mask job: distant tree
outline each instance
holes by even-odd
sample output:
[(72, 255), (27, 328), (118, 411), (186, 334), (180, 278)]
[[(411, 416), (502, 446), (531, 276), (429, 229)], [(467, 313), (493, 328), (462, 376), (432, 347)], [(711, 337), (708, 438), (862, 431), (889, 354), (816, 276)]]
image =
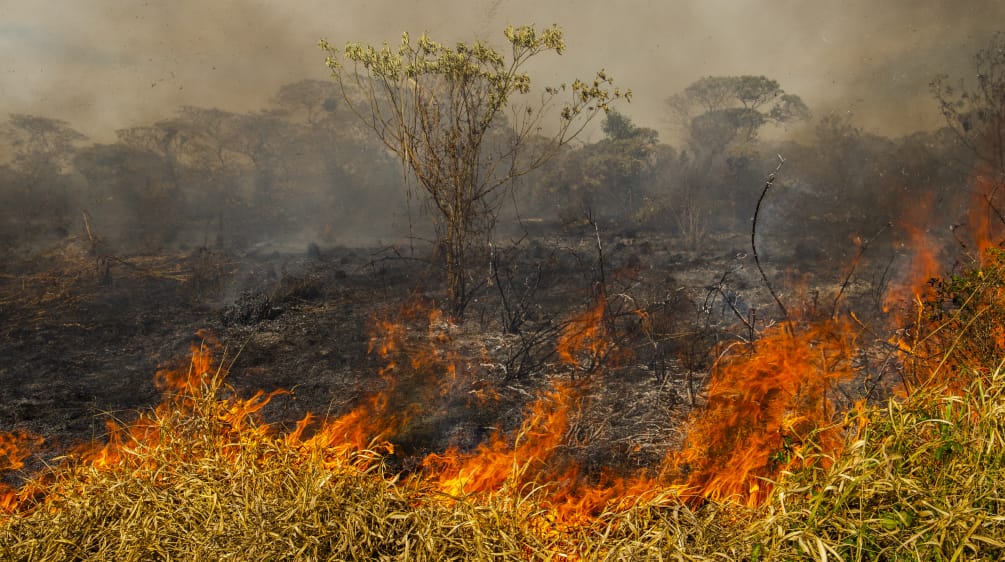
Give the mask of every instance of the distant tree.
[(63, 217), (66, 213), (67, 196), (66, 191), (67, 179), (63, 174), (68, 171), (74, 152), (87, 137), (74, 129), (65, 121), (45, 117), (22, 114), (11, 114), (0, 135), (7, 145), (6, 150), (9, 160), (8, 164), (15, 174), (16, 187), (12, 188), (17, 200), (16, 208), (19, 219), (34, 218), (44, 215), (51, 217)]
[(163, 156), (150, 151), (116, 143), (95, 145), (79, 150), (74, 159), (74, 167), (87, 181), (85, 208), (96, 223), (95, 231), (106, 237), (114, 237), (116, 246), (132, 249), (156, 250), (173, 241), (182, 227), (186, 201), (173, 179), (170, 165)]
[(276, 225), (284, 220), (283, 214), (284, 208), (281, 191), (282, 178), (287, 177), (290, 172), (285, 155), (285, 148), (291, 143), (297, 132), (281, 112), (274, 111), (264, 111), (233, 116), (229, 125), (229, 133), (224, 141), (227, 149), (244, 158), (246, 171), (251, 175), (252, 193), (249, 203), (253, 209), (256, 219), (263, 221), (265, 225)]
[(958, 85), (952, 84), (947, 76), (938, 76), (929, 86), (949, 127), (964, 146), (971, 152), (977, 164), (972, 173), (976, 181), (974, 187), (979, 197), (983, 198), (999, 226), (1005, 226), (1005, 130), (1005, 32), (998, 32), (992, 37), (987, 46), (979, 50), (974, 57), (976, 72), (976, 84), (968, 85), (962, 79)]
[(656, 137), (656, 133), (653, 129), (638, 128), (630, 118), (616, 110), (611, 110), (606, 113), (602, 127), (602, 129), (607, 139), (616, 141), (642, 137)]
[(740, 76), (704, 77), (691, 84), (681, 92), (670, 97), (666, 101), (672, 120), (684, 129), (694, 149), (715, 155), (724, 152), (733, 142), (748, 143), (755, 139), (759, 130), (768, 124), (779, 125), (809, 118), (809, 110), (799, 96), (786, 93), (776, 81), (763, 76), (744, 75)]
[(204, 242), (208, 242), (210, 225), (215, 224), (216, 244), (224, 241), (224, 217), (237, 201), (234, 176), (230, 172), (236, 169), (237, 163), (232, 155), (226, 151), (220, 141), (224, 134), (224, 123), (232, 114), (223, 110), (182, 107), (175, 117), (159, 121), (149, 126), (138, 126), (116, 131), (120, 143), (132, 149), (153, 152), (167, 163), (165, 180), (177, 191), (185, 194), (192, 217), (204, 224)]
[[(715, 217), (725, 228), (746, 228), (758, 194), (756, 187), (762, 174), (753, 164), (759, 157), (756, 143), (760, 132), (767, 126), (779, 126), (810, 118), (809, 110), (798, 96), (785, 92), (777, 81), (763, 76), (744, 75), (740, 76), (714, 76), (701, 78), (665, 101), (671, 119), (684, 134), (688, 157), (681, 161), (689, 167), (681, 176), (689, 200), (697, 202), (702, 199), (714, 201)], [(693, 204), (687, 215), (693, 217), (703, 214), (692, 212), (704, 206)], [(688, 236), (692, 242), (700, 241), (701, 236)], [(727, 216), (732, 224), (720, 222)]]
[(310, 125), (317, 125), (329, 119), (335, 114), (342, 103), (341, 94), (337, 85), (329, 81), (308, 79), (284, 85), (278, 90), (273, 99), (275, 105), (291, 114), (291, 121), (302, 121)]
[(116, 135), (120, 144), (126, 149), (141, 153), (150, 153), (160, 160), (163, 164), (161, 181), (166, 182), (171, 192), (182, 194), (183, 175), (187, 169), (182, 163), (184, 153), (188, 150), (188, 141), (191, 137), (176, 122), (169, 120), (160, 122), (149, 126), (138, 126), (117, 130)]
[(22, 114), (10, 114), (7, 129), (7, 134), (13, 149), (12, 167), (32, 176), (34, 170), (44, 169), (50, 171), (60, 172), (69, 162), (71, 155), (82, 141), (86, 140), (86, 136), (73, 129), (66, 121), (38, 116)]
[(284, 219), (283, 199), (277, 191), (286, 170), (285, 153), (294, 131), (285, 114), (275, 110), (240, 114), (218, 109), (185, 106), (179, 109), (175, 117), (158, 122), (150, 126), (125, 129), (118, 132), (121, 143), (133, 149), (149, 151), (162, 157), (167, 164), (165, 180), (175, 187), (185, 189), (192, 209), (208, 225), (215, 221), (218, 244), (225, 239), (225, 235), (238, 235), (238, 241), (247, 241), (248, 237), (262, 234), (279, 225)]
[[(540, 30), (528, 26), (506, 28), (507, 54), (479, 41), (447, 47), (424, 35), (414, 43), (406, 32), (397, 48), (348, 43), (341, 50), (322, 40), (320, 45), (328, 54), (326, 61), (342, 91), (344, 101), (373, 130), (389, 151), (397, 155), (428, 197), (442, 252), (450, 307), (454, 315), (460, 317), (469, 300), (468, 259), (477, 239), (490, 235), (499, 206), (501, 190), (514, 179), (540, 166), (580, 133), (593, 116), (609, 109), (609, 103), (631, 94), (613, 87), (612, 80), (601, 70), (593, 81), (574, 80), (570, 86), (546, 87), (541, 97), (531, 99), (531, 76), (524, 71), (529, 61), (546, 52), (562, 54), (566, 47), (561, 29), (556, 26)], [(545, 131), (544, 120), (556, 108), (559, 119), (550, 131), (549, 143), (536, 142)], [(553, 104), (562, 92), (570, 96), (560, 109)]]
[[(373, 133), (370, 127), (360, 121), (344, 101), (338, 84), (330, 80), (303, 80), (282, 86), (272, 100), (278, 112), (284, 112), (291, 124), (300, 130), (285, 142), (285, 159), (290, 169), (290, 176), (299, 176), (295, 184), (302, 189), (311, 187), (301, 198), (315, 200), (312, 210), (317, 212), (323, 236), (333, 237), (337, 234), (373, 232), (375, 210), (390, 211), (388, 204), (401, 189), (400, 165)], [(364, 194), (360, 186), (366, 186)]]
[(1005, 32), (998, 32), (992, 38), (988, 45), (977, 52), (974, 58), (976, 70), (976, 84), (968, 86), (962, 79), (958, 85), (951, 84), (947, 76), (938, 76), (931, 84), (931, 89), (948, 124), (958, 137), (974, 154), (985, 168), (999, 174), (1005, 173)]
[(564, 219), (581, 219), (586, 208), (593, 215), (615, 214), (617, 219), (624, 221), (632, 218), (642, 200), (643, 184), (655, 162), (655, 152), (658, 142), (658, 135), (655, 130), (636, 126), (630, 118), (615, 110), (611, 110), (605, 117), (602, 128), (606, 138), (564, 153), (546, 180), (563, 203), (559, 210)]

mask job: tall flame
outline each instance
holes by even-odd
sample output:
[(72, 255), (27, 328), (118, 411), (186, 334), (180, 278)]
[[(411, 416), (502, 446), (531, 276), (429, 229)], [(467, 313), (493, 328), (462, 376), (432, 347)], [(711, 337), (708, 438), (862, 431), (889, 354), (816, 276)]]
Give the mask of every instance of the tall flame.
[(928, 280), (939, 275), (941, 268), (940, 258), (941, 242), (924, 225), (931, 224), (932, 208), (932, 197), (928, 196), (905, 210), (905, 215), (899, 223), (900, 230), (905, 237), (898, 241), (900, 246), (906, 249), (910, 260), (908, 264), (892, 282), (883, 302), (883, 312), (890, 312), (895, 309), (930, 296), (932, 290), (927, 284)]
[(720, 501), (729, 500), (753, 506), (759, 504), (768, 496), (771, 487), (768, 481), (796, 461), (799, 453), (810, 438), (825, 448), (833, 449), (841, 443), (840, 433), (832, 424), (834, 409), (827, 397), (829, 386), (852, 376), (850, 361), (855, 333), (845, 321), (828, 321), (794, 327), (777, 325), (767, 330), (754, 349), (730, 353), (714, 370), (706, 407), (695, 412), (690, 421), (690, 430), (684, 449), (668, 458), (666, 470), (672, 475), (686, 479), (689, 495)]

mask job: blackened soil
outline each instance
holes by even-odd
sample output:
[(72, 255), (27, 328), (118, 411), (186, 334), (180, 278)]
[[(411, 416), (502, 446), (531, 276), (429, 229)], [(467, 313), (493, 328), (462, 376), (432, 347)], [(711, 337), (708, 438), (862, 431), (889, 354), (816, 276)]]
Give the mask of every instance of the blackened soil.
[[(45, 437), (45, 445), (27, 463), (33, 469), (75, 444), (103, 439), (108, 418), (127, 420), (162, 400), (153, 380), (156, 369), (185, 365), (192, 346), (210, 339), (229, 372), (228, 381), (241, 395), (284, 388), (292, 392), (273, 399), (263, 413), (268, 422), (289, 428), (308, 412), (337, 417), (389, 382), (377, 374), (387, 361), (368, 350), (379, 319), (398, 319), (409, 302), (431, 307), (442, 297), (439, 272), (430, 260), (393, 248), (305, 248), (301, 251), (224, 252), (205, 249), (150, 255), (94, 257), (84, 241), (69, 239), (46, 249), (8, 254), (0, 272), (0, 432), (25, 431)], [(577, 381), (576, 407), (567, 438), (569, 453), (586, 466), (643, 466), (654, 463), (682, 438), (681, 419), (698, 403), (711, 348), (744, 332), (739, 316), (755, 323), (770, 320), (771, 301), (737, 240), (722, 240), (721, 251), (679, 252), (660, 239), (605, 239), (602, 265), (594, 236), (587, 235), (535, 240), (492, 255), (493, 268), (472, 276), (473, 295), (462, 325), (439, 329), (434, 339), (428, 321), (412, 318), (410, 346), (444, 345), (468, 372), (465, 385), (415, 416), (398, 437), (402, 457), (394, 461), (407, 470), (421, 454), (451, 446), (472, 450), (492, 432), (516, 430), (530, 401), (555, 378)], [(592, 308), (599, 293), (608, 297), (609, 333), (615, 353), (570, 365), (558, 361), (555, 344), (577, 315)], [(397, 391), (405, 409), (428, 399), (424, 379), (410, 373)], [(8, 482), (17, 482), (21, 473), (3, 475)]]

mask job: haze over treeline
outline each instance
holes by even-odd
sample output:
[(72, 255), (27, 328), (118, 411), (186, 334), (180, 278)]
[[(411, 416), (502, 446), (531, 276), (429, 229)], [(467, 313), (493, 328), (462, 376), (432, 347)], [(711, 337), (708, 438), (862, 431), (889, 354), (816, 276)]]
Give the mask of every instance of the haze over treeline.
[(170, 116), (178, 106), (217, 107), (240, 112), (262, 108), (279, 86), (303, 78), (327, 78), (316, 42), (322, 36), (337, 44), (349, 40), (395, 43), (401, 31), (428, 32), (442, 41), (485, 39), (499, 44), (505, 24), (560, 24), (565, 29), (570, 51), (561, 59), (547, 61), (542, 68), (545, 78), (565, 81), (603, 66), (637, 94), (627, 111), (632, 118), (665, 133), (663, 99), (704, 75), (769, 75), (803, 98), (816, 112), (851, 112), (856, 125), (872, 132), (897, 135), (938, 126), (941, 118), (928, 101), (927, 85), (934, 74), (957, 73), (1005, 16), (1005, 2), (984, 0), (961, 3), (939, 0), (849, 1), (829, 4), (786, 0), (735, 1), (731, 0), (633, 1), (617, 3), (571, 0), (542, 3), (520, 0), (365, 1), (361, 0), (275, 2), (222, 0), (214, 2), (187, 0), (167, 3), (90, 0), (82, 2), (8, 0), (0, 4), (0, 42), (4, 79), (0, 81), (0, 113), (28, 113), (64, 119), (89, 136), (108, 141), (117, 129)]
[[(791, 188), (765, 220), (785, 256), (845, 263), (861, 241), (887, 224), (929, 220), (904, 216), (904, 199), (943, 209), (938, 228), (961, 224), (972, 157), (949, 132), (929, 83), (944, 73), (952, 80), (974, 74), (973, 53), (987, 45), (1004, 9), (1001, 2), (977, 2), (960, 7), (943, 2), (853, 2), (814, 8), (800, 2), (695, 2), (610, 4), (562, 1), (540, 6), (527, 2), (301, 3), (238, 2), (141, 4), (95, 1), (83, 3), (14, 3), (3, 6), (0, 46), (8, 57), (0, 110), (8, 112), (0, 140), (0, 185), (5, 203), (2, 230), (5, 246), (82, 234), (102, 240), (109, 253), (183, 247), (246, 248), (260, 242), (368, 243), (410, 237), (431, 240), (419, 201), (403, 196), (401, 167), (349, 110), (325, 68), (316, 39), (396, 42), (402, 30), (425, 31), (444, 42), (481, 38), (496, 44), (506, 23), (561, 24), (569, 49), (563, 57), (543, 57), (530, 68), (537, 88), (587, 77), (601, 67), (635, 95), (544, 167), (518, 182), (519, 194), (502, 210), (502, 227), (525, 218), (576, 229), (586, 213), (608, 222), (610, 231), (627, 234), (649, 228), (675, 237), (681, 248), (693, 251), (746, 233), (760, 186), (780, 153), (789, 160), (781, 181)], [(766, 95), (754, 114), (735, 93), (752, 86)], [(711, 107), (701, 91), (711, 84), (734, 93)], [(883, 238), (895, 247), (907, 236), (895, 228)]]

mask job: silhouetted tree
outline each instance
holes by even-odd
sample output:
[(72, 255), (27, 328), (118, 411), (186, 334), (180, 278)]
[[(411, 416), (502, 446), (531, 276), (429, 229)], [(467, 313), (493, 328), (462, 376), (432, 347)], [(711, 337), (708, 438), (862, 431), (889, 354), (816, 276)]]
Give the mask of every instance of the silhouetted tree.
[(76, 149), (87, 138), (64, 121), (45, 117), (22, 114), (11, 114), (0, 135), (7, 146), (5, 152), (9, 153), (10, 182), (5, 189), (10, 199), (8, 207), (17, 222), (23, 225), (28, 221), (44, 218), (65, 227), (69, 209), (68, 179), (66, 175)]
[(689, 85), (681, 92), (670, 97), (665, 101), (672, 119), (687, 132), (687, 137), (694, 150), (712, 155), (722, 154), (733, 143), (745, 144), (753, 141), (762, 127), (769, 124), (779, 125), (809, 118), (809, 110), (799, 96), (786, 93), (776, 81), (763, 76), (736, 76), (704, 77)]
[(1005, 131), (1005, 32), (998, 32), (992, 37), (987, 46), (979, 50), (974, 57), (977, 83), (968, 85), (964, 80), (954, 86), (946, 76), (939, 76), (931, 84), (931, 89), (950, 128), (959, 140), (976, 158), (977, 165), (972, 171), (975, 194), (985, 202), (998, 227), (1005, 227)]
[(655, 150), (658, 143), (658, 136), (655, 130), (636, 126), (631, 119), (612, 109), (606, 116), (602, 128), (607, 137), (598, 142), (565, 152), (554, 167), (546, 180), (563, 203), (560, 213), (568, 219), (581, 218), (587, 207), (594, 216), (610, 215), (623, 222), (634, 219), (634, 214), (642, 201), (642, 194), (645, 189), (644, 182), (655, 162)]

